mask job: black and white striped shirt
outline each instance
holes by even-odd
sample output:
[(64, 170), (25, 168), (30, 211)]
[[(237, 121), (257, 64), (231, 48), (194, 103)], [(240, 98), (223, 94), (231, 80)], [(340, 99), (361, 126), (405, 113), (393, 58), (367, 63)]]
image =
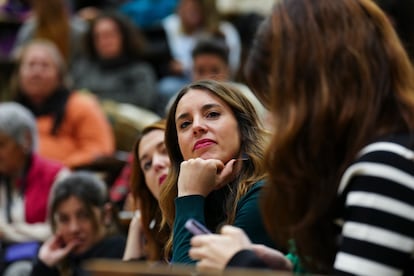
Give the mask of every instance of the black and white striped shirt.
[(341, 236), (334, 266), (336, 274), (379, 275), (414, 275), (414, 156), (413, 145), (409, 146), (409, 136), (403, 136), (373, 143), (362, 149), (355, 163), (346, 170), (343, 176), (338, 190), (339, 202), (342, 202), (340, 213), (340, 217), (336, 222), (341, 228)]

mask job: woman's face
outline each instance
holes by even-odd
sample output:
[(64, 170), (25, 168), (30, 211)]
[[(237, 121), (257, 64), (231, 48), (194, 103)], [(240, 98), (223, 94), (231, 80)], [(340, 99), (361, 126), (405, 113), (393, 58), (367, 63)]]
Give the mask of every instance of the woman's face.
[(140, 142), (138, 150), (139, 163), (144, 175), (147, 186), (155, 198), (158, 200), (161, 186), (164, 182), (167, 176), (170, 165), (170, 159), (169, 159), (164, 140), (165, 130), (156, 129), (151, 131), (143, 136)]
[(178, 7), (178, 14), (180, 18), (182, 23), (185, 27), (185, 29), (192, 30), (194, 30), (201, 27), (203, 23), (204, 18), (203, 17), (203, 13), (201, 5), (200, 0), (181, 0)]
[(58, 66), (55, 61), (52, 54), (48, 48), (42, 45), (31, 45), (26, 50), (22, 58), (22, 59), (19, 71), (19, 83), (23, 93), (28, 97), (29, 97), (34, 104), (41, 104), (51, 95), (60, 84), (60, 76)]
[(237, 121), (231, 109), (226, 103), (216, 96), (203, 90), (195, 89), (191, 89), (179, 100), (175, 115), (176, 126), (179, 146), (184, 159), (185, 160), (199, 157), (205, 159), (216, 159), (221, 160), (224, 164), (233, 158), (238, 158), (240, 154), (241, 140)]
[(25, 152), (21, 145), (20, 145), (9, 136), (1, 132), (0, 133), (0, 173), (9, 176), (13, 176), (18, 174), (22, 169), (24, 165), (25, 159)]
[(122, 48), (122, 37), (118, 26), (114, 20), (107, 18), (103, 18), (96, 23), (93, 33), (96, 51), (100, 57), (106, 59), (115, 58), (121, 55)]
[(193, 67), (192, 71), (193, 77), (193, 81), (197, 81), (205, 79), (214, 79), (220, 81), (226, 81), (230, 79), (230, 73), (228, 65), (218, 56), (214, 54), (200, 54), (193, 59)]
[(84, 253), (88, 250), (103, 238), (105, 231), (104, 232), (103, 212), (97, 207), (93, 207), (93, 216), (100, 222), (99, 227), (101, 229), (95, 229), (93, 222), (94, 218), (90, 216), (83, 202), (81, 202), (76, 196), (72, 196), (60, 203), (55, 213), (54, 217), (56, 225), (56, 234), (60, 236), (64, 244), (68, 244), (74, 242), (78, 243), (72, 251), (73, 254), (78, 255)]

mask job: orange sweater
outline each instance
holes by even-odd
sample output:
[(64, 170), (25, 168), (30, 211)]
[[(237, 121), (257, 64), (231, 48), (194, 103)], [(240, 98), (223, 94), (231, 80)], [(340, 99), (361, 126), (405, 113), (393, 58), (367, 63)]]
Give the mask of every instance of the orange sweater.
[(97, 100), (92, 96), (75, 92), (70, 95), (67, 103), (64, 118), (56, 136), (51, 135), (51, 131), (53, 124), (53, 118), (50, 116), (41, 116), (37, 118), (37, 123), (39, 134), (39, 154), (46, 158), (57, 160), (72, 168), (81, 165), (87, 164), (99, 157), (105, 155), (111, 155), (114, 151), (114, 136), (110, 125)]

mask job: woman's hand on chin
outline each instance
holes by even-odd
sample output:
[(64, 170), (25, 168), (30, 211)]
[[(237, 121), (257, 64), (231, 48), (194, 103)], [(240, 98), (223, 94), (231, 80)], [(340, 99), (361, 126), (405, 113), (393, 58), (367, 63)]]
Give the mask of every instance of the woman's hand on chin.
[(228, 184), (235, 177), (234, 170), (235, 159), (230, 160), (226, 165), (222, 161), (215, 159), (208, 159), (196, 158), (194, 159), (190, 159), (182, 162), (180, 168), (180, 172), (178, 180), (178, 196), (197, 195), (201, 195), (205, 197), (214, 190), (219, 189)]

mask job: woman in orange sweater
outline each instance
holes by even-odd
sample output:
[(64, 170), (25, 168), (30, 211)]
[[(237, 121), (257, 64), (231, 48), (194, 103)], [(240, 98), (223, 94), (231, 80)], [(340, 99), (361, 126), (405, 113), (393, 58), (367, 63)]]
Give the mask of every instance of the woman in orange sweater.
[(111, 127), (97, 100), (91, 96), (69, 91), (67, 87), (65, 63), (61, 55), (53, 43), (43, 40), (34, 40), (24, 47), (20, 53), (14, 86), (15, 100), (27, 107), (35, 114), (39, 133), (39, 155), (52, 159), (57, 160), (72, 168), (87, 164), (99, 157), (112, 154), (114, 150), (114, 139)]

